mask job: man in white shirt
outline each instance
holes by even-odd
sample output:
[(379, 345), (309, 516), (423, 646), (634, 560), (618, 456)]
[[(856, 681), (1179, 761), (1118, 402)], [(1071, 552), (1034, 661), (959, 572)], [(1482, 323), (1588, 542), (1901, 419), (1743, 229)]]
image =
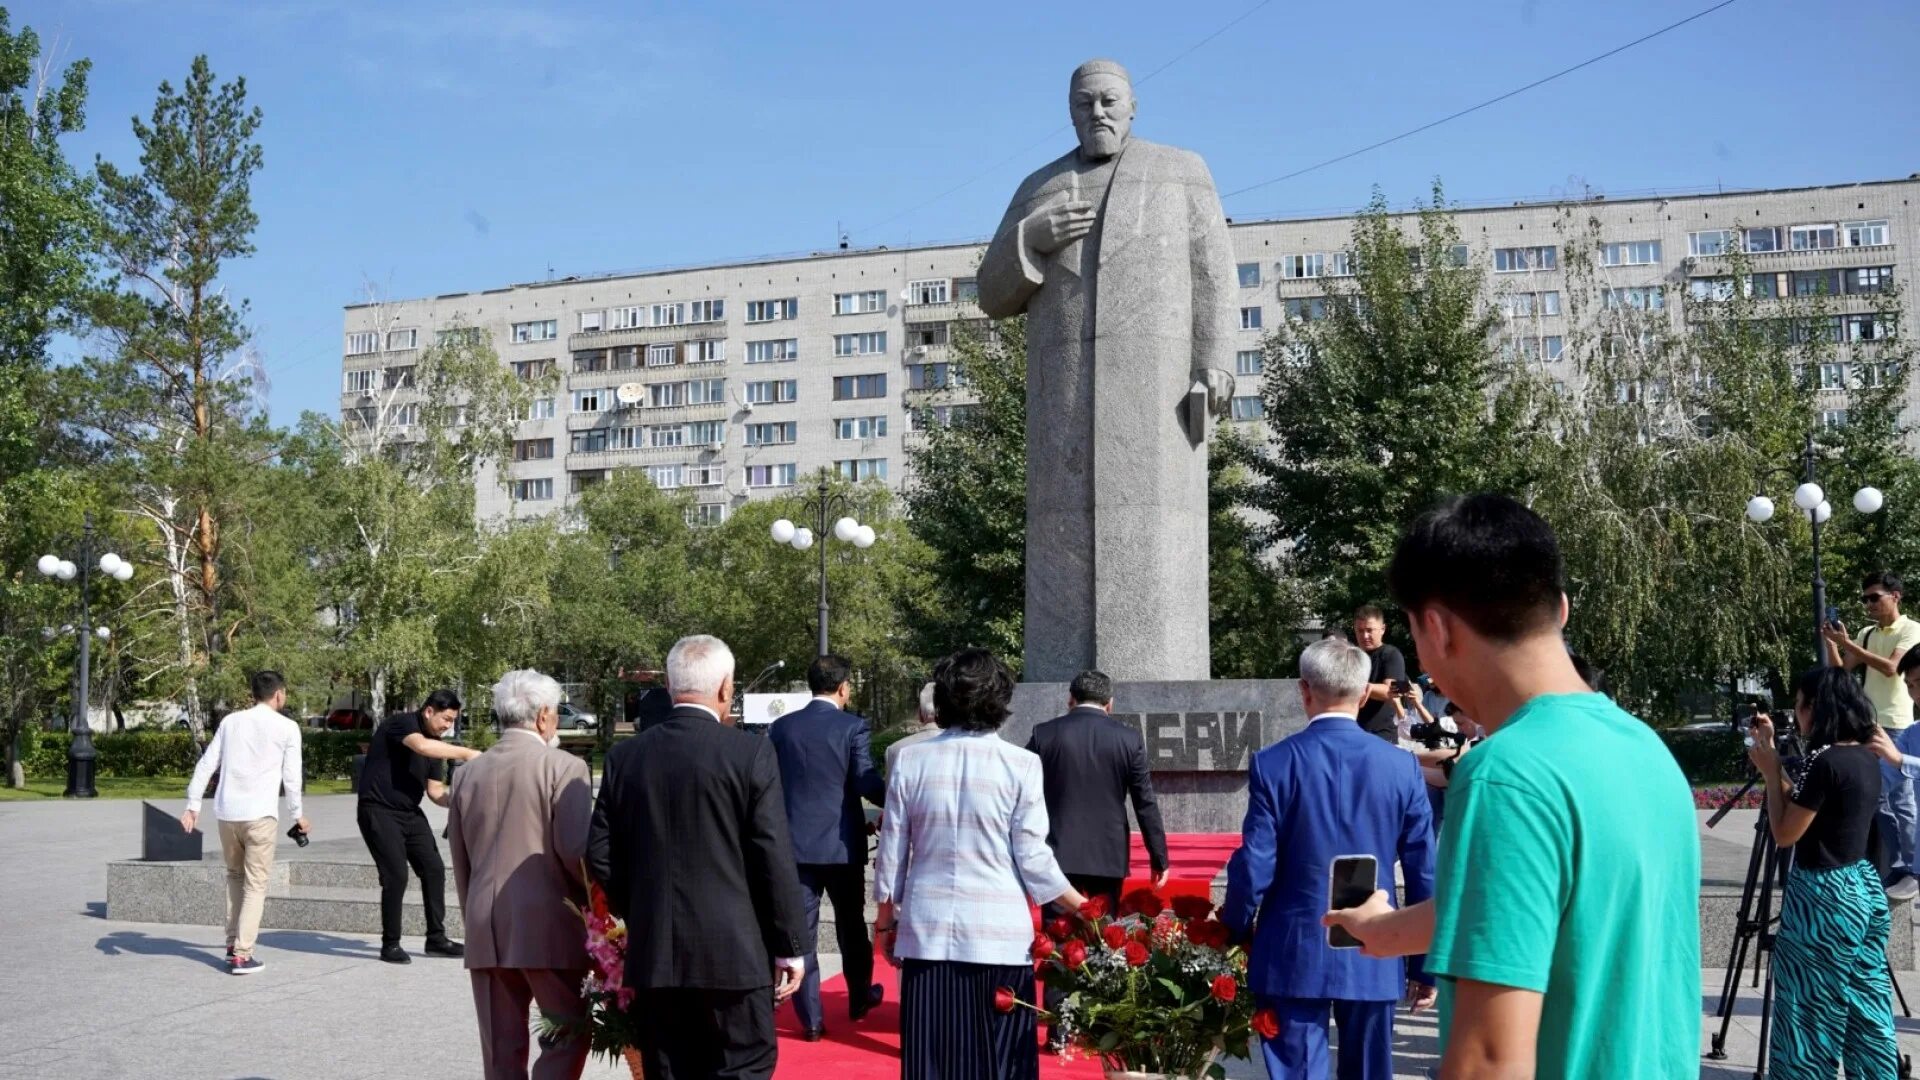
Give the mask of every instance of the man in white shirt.
[(187, 805), (181, 821), (187, 832), (194, 831), (207, 786), (216, 771), (221, 775), (214, 808), (226, 868), (227, 886), (227, 956), (231, 975), (253, 974), (265, 967), (253, 954), (277, 841), (279, 797), (284, 786), (289, 812), (303, 833), (309, 827), (301, 806), (302, 779), (301, 736), (297, 724), (280, 712), (286, 701), (285, 679), (277, 672), (263, 669), (249, 680), (255, 704), (223, 718), (197, 765), (187, 790)]

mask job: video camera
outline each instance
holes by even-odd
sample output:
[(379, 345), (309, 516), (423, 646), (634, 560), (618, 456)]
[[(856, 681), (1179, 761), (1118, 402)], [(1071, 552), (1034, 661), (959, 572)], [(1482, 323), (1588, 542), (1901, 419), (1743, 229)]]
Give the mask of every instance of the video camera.
[(1795, 773), (1805, 755), (1805, 749), (1798, 734), (1795, 717), (1791, 711), (1754, 708), (1742, 721), (1741, 726), (1744, 731), (1743, 744), (1750, 748), (1756, 744), (1749, 728), (1753, 719), (1763, 715), (1769, 718), (1774, 728), (1774, 748), (1783, 766), (1790, 774)]

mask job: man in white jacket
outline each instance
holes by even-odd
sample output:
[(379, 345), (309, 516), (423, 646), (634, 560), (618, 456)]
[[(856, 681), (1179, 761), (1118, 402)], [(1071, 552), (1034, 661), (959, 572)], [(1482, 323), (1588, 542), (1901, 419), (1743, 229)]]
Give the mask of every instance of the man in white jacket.
[(302, 780), (301, 735), (297, 724), (280, 712), (286, 701), (285, 679), (277, 672), (263, 669), (249, 680), (255, 705), (228, 715), (220, 722), (188, 785), (186, 810), (180, 821), (188, 832), (195, 830), (207, 785), (216, 771), (221, 775), (214, 808), (227, 873), (227, 957), (231, 975), (255, 974), (265, 966), (253, 956), (277, 840), (280, 791), (285, 788), (288, 812), (304, 833), (308, 825), (301, 806)]

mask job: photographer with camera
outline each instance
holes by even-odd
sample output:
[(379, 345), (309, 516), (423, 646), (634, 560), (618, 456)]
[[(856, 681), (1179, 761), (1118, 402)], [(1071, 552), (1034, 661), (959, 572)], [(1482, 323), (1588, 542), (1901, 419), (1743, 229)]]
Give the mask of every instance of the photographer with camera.
[[(1914, 699), (1898, 668), (1913, 645), (1920, 644), (1920, 624), (1899, 612), (1904, 583), (1894, 574), (1882, 571), (1865, 576), (1860, 600), (1873, 624), (1851, 638), (1836, 609), (1829, 608), (1827, 625), (1823, 629), (1829, 661), (1835, 666), (1864, 672), (1863, 688), (1876, 714), (1878, 724), (1897, 745), (1914, 724)], [(1885, 850), (1886, 875), (1883, 880), (1889, 899), (1912, 899), (1920, 894), (1920, 882), (1915, 876), (1916, 827), (1920, 827), (1920, 805), (1916, 804), (1914, 781), (1897, 767), (1882, 767), (1879, 809), (1880, 840)]]
[(1362, 729), (1389, 742), (1396, 742), (1394, 701), (1396, 693), (1408, 689), (1406, 660), (1398, 647), (1384, 643), (1385, 621), (1383, 609), (1369, 603), (1357, 609), (1352, 622), (1353, 641), (1368, 657), (1370, 666), (1366, 694), (1358, 712), (1358, 723)]
[(1794, 847), (1794, 864), (1787, 876), (1771, 967), (1775, 988), (1775, 1017), (1768, 1061), (1775, 1076), (1833, 1076), (1833, 1062), (1844, 1062), (1847, 1077), (1892, 1080), (1899, 1069), (1886, 950), (1891, 923), (1889, 909), (1868, 845), (1880, 799), (1881, 768), (1871, 744), (1877, 733), (1875, 707), (1844, 668), (1827, 667), (1808, 670), (1797, 680), (1794, 719), (1807, 751), (1798, 769), (1783, 766), (1771, 717), (1757, 712), (1750, 726), (1749, 758), (1765, 778), (1768, 819), (1775, 844)]

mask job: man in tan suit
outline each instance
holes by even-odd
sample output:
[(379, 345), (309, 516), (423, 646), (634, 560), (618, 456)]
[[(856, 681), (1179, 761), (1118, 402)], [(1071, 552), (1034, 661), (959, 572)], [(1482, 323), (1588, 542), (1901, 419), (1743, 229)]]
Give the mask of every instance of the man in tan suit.
[[(504, 729), (499, 743), (460, 770), (450, 799), (449, 832), (456, 885), (466, 924), (465, 966), (470, 970), (487, 1080), (528, 1080), (529, 1008), (536, 1001), (543, 1013), (561, 1023), (582, 1021), (588, 1012), (581, 988), (589, 967), (583, 922), (566, 909), (568, 901), (583, 907), (587, 896), (584, 863), (592, 805), (590, 774), (585, 762), (556, 749), (560, 686), (546, 675), (523, 670), (508, 672), (492, 690), (493, 712)], [(532, 1076), (540, 1080), (574, 1080), (582, 1074), (590, 1048), (586, 1038), (576, 1035), (543, 1042)]]

